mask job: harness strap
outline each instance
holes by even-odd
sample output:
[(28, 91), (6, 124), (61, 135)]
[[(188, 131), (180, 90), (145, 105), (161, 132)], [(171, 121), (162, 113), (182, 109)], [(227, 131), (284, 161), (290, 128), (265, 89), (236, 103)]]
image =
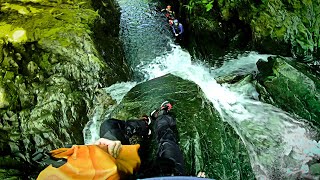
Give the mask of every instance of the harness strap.
[(54, 158), (50, 156), (50, 152), (47, 150), (42, 149), (38, 149), (32, 156), (32, 161), (33, 161), (41, 165), (41, 166), (45, 166), (52, 165), (52, 166), (57, 168), (63, 165), (67, 162), (67, 160), (63, 158), (59, 159)]

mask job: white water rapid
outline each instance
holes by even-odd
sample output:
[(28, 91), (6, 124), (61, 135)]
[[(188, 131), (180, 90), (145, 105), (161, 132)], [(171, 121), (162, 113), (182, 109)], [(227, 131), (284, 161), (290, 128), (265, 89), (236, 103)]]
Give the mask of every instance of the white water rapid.
[[(246, 93), (240, 93), (239, 89), (232, 91), (227, 85), (221, 85), (216, 82), (214, 78), (217, 72), (233, 73), (234, 72), (246, 74), (256, 71), (255, 63), (260, 59), (266, 59), (269, 55), (262, 55), (252, 52), (236, 59), (228, 61), (221, 67), (217, 69), (213, 69), (201, 63), (195, 63), (191, 61), (190, 54), (184, 50), (179, 46), (171, 44), (172, 50), (165, 54), (154, 59), (151, 63), (147, 64), (139, 65), (138, 68), (144, 75), (146, 81), (169, 73), (194, 82), (199, 86), (221, 115), (236, 131), (240, 135), (248, 150), (252, 166), (257, 179), (290, 179), (295, 178), (301, 175), (306, 177), (309, 170), (306, 163), (314, 157), (320, 157), (320, 143), (312, 140), (313, 133), (307, 124), (296, 120), (287, 113), (271, 105), (256, 100)], [(119, 88), (121, 84), (114, 85), (108, 89), (113, 89), (111, 96), (116, 97), (118, 102), (123, 96), (133, 86), (123, 83), (123, 88)], [(97, 128), (91, 132), (97, 134)], [(230, 66), (231, 61), (237, 61)], [(119, 90), (121, 96), (117, 95)]]
[[(313, 158), (320, 158), (320, 143), (312, 140), (314, 133), (309, 125), (300, 120), (299, 121), (287, 113), (271, 105), (256, 100), (258, 95), (253, 86), (248, 83), (242, 84), (236, 87), (226, 84), (221, 85), (216, 82), (215, 77), (227, 75), (245, 75), (257, 71), (256, 62), (260, 59), (267, 59), (268, 55), (262, 55), (252, 52), (246, 53), (234, 59), (226, 58), (225, 63), (221, 67), (217, 68), (210, 67), (202, 62), (192, 61), (190, 54), (179, 46), (170, 43), (171, 35), (166, 26), (161, 23), (165, 20), (155, 9), (153, 4), (143, 0), (118, 0), (121, 10), (121, 38), (124, 43), (124, 47), (128, 61), (139, 81), (146, 81), (170, 73), (193, 82), (199, 86), (218, 111), (223, 119), (232, 126), (242, 139), (248, 151), (253, 169), (257, 179), (295, 179), (298, 177), (308, 177), (309, 168), (306, 163)], [(102, 106), (96, 106), (93, 112), (94, 115), (84, 130), (84, 136), (86, 144), (94, 142), (98, 137), (100, 123), (106, 118), (112, 109), (105, 110)], [(136, 82), (124, 82), (105, 88), (105, 92), (110, 94), (115, 101), (120, 104), (122, 98), (132, 87), (136, 85)]]
[[(95, 142), (95, 141), (99, 139), (99, 131), (100, 125), (104, 119), (108, 118), (108, 117), (113, 108), (107, 109), (106, 110), (103, 104), (104, 103), (100, 104), (98, 103), (93, 106), (95, 107), (93, 111), (92, 119), (90, 119), (83, 130), (84, 139), (84, 143), (87, 144), (91, 144)], [(127, 93), (132, 88), (138, 83), (134, 82), (120, 82), (122, 83), (117, 83), (109, 87), (101, 89), (106, 92), (104, 93), (110, 94), (110, 95), (114, 101), (115, 100), (118, 105)]]
[(289, 114), (271, 105), (257, 101), (252, 98), (245, 93), (240, 93), (237, 91), (232, 91), (225, 85), (221, 85), (216, 82), (214, 78), (218, 73), (228, 74), (236, 72), (239, 74), (248, 74), (257, 70), (255, 63), (260, 59), (266, 59), (269, 55), (260, 55), (253, 52), (233, 60), (228, 61), (221, 67), (217, 69), (211, 69), (205, 65), (200, 63), (193, 63), (188, 52), (182, 50), (180, 46), (172, 45), (174, 47), (172, 51), (165, 55), (158, 57), (151, 63), (147, 65), (139, 66), (147, 79), (152, 79), (170, 73), (185, 79), (192, 81), (198, 85), (219, 112), (225, 121), (227, 121), (238, 133), (244, 142), (249, 152), (253, 169), (258, 179), (294, 178), (300, 174), (307, 174), (309, 170), (306, 163), (314, 157), (320, 157), (320, 143), (311, 139), (313, 133), (309, 131), (308, 125), (289, 116)]

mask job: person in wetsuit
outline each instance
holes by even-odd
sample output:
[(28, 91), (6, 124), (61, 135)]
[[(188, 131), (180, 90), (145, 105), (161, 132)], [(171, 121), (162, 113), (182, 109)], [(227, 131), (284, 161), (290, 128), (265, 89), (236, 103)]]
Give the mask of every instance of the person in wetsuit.
[[(161, 108), (152, 112), (150, 116), (154, 124), (153, 129), (158, 147), (157, 153), (152, 166), (147, 172), (142, 172), (145, 174), (141, 177), (145, 177), (168, 176), (176, 175), (180, 176), (185, 175), (184, 162), (183, 156), (179, 147), (178, 142), (176, 136), (176, 120), (171, 116), (169, 112), (172, 106), (169, 102), (165, 101), (161, 106)], [(114, 119), (109, 119), (103, 122), (100, 128), (100, 138), (96, 144), (102, 143), (107, 140), (117, 141), (118, 142), (115, 146), (114, 150), (109, 150), (115, 154), (122, 147), (118, 147), (119, 141), (123, 144), (130, 144), (130, 139), (133, 135), (146, 136), (150, 135), (149, 124), (150, 126), (151, 120), (145, 117), (141, 120), (129, 120), (125, 121)]]
[(176, 37), (181, 39), (182, 37), (182, 35), (184, 31), (183, 25), (180, 23), (179, 22), (176, 18), (173, 22), (173, 25), (171, 26), (172, 28), (172, 30), (175, 36)]
[(170, 5), (169, 5), (165, 8), (167, 9), (162, 9), (161, 12), (165, 12), (165, 17), (166, 15), (169, 24), (172, 25), (173, 23), (174, 18), (175, 20), (175, 12), (173, 11), (172, 10)]
[[(60, 148), (52, 151), (48, 154), (45, 152), (38, 152), (33, 159), (35, 162), (44, 163), (49, 166), (38, 175), (39, 179), (44, 179), (53, 177), (63, 179), (67, 177), (71, 179), (90, 179), (94, 177), (97, 179), (106, 179), (121, 178), (132, 179), (153, 177), (148, 179), (159, 180), (164, 178), (160, 178), (166, 175), (165, 179), (196, 179), (198, 178), (185, 176), (184, 161), (183, 156), (178, 144), (176, 124), (176, 120), (169, 112), (172, 106), (169, 102), (165, 101), (158, 110), (153, 111), (149, 117), (145, 116), (141, 119), (123, 121), (115, 119), (109, 119), (103, 122), (100, 128), (100, 138), (94, 144), (98, 146), (88, 145), (75, 145), (70, 148)], [(138, 151), (139, 147), (136, 142), (129, 140), (136, 135), (149, 138), (151, 131), (149, 127), (153, 119), (153, 132), (155, 136), (157, 147), (157, 153), (155, 153), (154, 162), (150, 163), (148, 159), (148, 151)], [(141, 157), (142, 164), (146, 158), (145, 167), (139, 165)], [(199, 172), (198, 177), (205, 177), (204, 172)], [(99, 166), (105, 162), (108, 166)], [(137, 171), (139, 166), (141, 171)], [(61, 162), (62, 158), (65, 161)]]

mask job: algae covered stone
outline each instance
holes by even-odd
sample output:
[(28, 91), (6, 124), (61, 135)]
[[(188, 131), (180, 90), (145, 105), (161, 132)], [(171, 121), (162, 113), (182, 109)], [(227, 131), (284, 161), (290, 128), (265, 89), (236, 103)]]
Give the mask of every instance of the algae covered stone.
[(1, 87), (0, 88), (0, 109), (7, 107), (9, 104), (9, 103), (6, 98), (5, 90)]
[[(118, 27), (114, 27), (121, 18), (116, 5), (113, 1), (113, 7), (105, 6), (105, 10), (114, 15), (108, 21), (100, 15), (100, 11), (92, 6), (93, 2), (88, 0), (82, 1), (29, 0), (15, 1), (9, 0), (5, 2), (0, 1), (0, 99), (0, 127), (1, 135), (0, 146), (1, 152), (0, 179), (21, 177), (25, 178), (32, 177), (38, 172), (39, 167), (34, 165), (31, 159), (32, 153), (41, 148), (49, 150), (73, 144), (83, 144), (83, 135), (82, 131), (89, 118), (87, 113), (91, 110), (96, 90), (103, 86), (108, 86), (116, 82), (129, 80), (130, 71), (124, 60), (123, 51), (118, 36)], [(115, 32), (105, 31), (96, 31), (97, 27), (101, 29), (115, 29)], [(104, 44), (97, 40), (97, 36), (103, 36)], [(102, 51), (107, 52), (113, 52), (102, 56)]]
[[(178, 1), (187, 8), (179, 8), (182, 10), (181, 14), (185, 14), (186, 21), (192, 28), (192, 35), (190, 38), (195, 35), (199, 51), (205, 51), (209, 54), (214, 55), (217, 48), (224, 50), (229, 48), (233, 49), (243, 49), (247, 50), (251, 48), (265, 53), (276, 54), (287, 56), (291, 55), (303, 57), (304, 61), (318, 61), (317, 57), (319, 57), (320, 37), (319, 33), (320, 23), (318, 16), (320, 12), (320, 5), (318, 0), (277, 0), (267, 1), (245, 0), (219, 0), (217, 1), (197, 0)], [(213, 46), (218, 43), (218, 47)], [(205, 47), (210, 47), (211, 49)]]
[[(197, 172), (204, 171), (210, 178), (221, 179), (254, 179), (254, 176), (247, 151), (242, 141), (230, 125), (222, 120), (212, 104), (207, 101), (203, 93), (196, 84), (172, 75), (167, 75), (137, 85), (129, 91), (120, 104), (111, 114), (112, 117), (120, 119), (139, 118), (144, 114), (148, 114), (153, 110), (159, 107), (164, 100), (169, 100), (173, 105), (172, 113), (176, 117), (177, 123), (177, 127), (179, 134), (179, 144), (184, 156), (186, 170), (188, 175), (196, 175)], [(144, 152), (141, 156), (143, 162), (141, 169), (150, 167), (151, 161), (155, 156), (157, 148), (156, 142), (152, 141), (152, 146), (148, 148), (149, 152)]]
[(281, 57), (269, 57), (268, 62), (260, 61), (257, 64), (259, 70), (258, 81), (261, 86), (258, 86), (258, 90), (261, 94), (261, 98), (266, 99), (271, 99), (272, 104), (273, 104), (288, 112), (296, 114), (305, 119), (310, 121), (320, 129), (320, 82), (316, 74), (311, 72), (308, 67), (302, 64), (291, 62)]

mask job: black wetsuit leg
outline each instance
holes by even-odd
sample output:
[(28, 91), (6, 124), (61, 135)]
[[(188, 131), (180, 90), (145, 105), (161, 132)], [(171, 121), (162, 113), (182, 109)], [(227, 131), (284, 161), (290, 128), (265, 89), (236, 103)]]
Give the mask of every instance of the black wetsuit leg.
[(177, 139), (174, 132), (176, 131), (176, 120), (171, 116), (167, 114), (165, 115), (161, 115), (156, 119), (154, 128), (156, 135), (156, 139), (158, 143), (158, 149), (156, 162), (160, 172), (159, 172), (161, 176), (180, 175), (184, 175), (185, 173), (183, 156), (177, 142)]
[(125, 121), (116, 119), (107, 119), (101, 124), (100, 129), (100, 136), (101, 138), (105, 138), (111, 140), (117, 140), (121, 141), (122, 144), (129, 144), (129, 142), (128, 138), (125, 133)]
[(129, 144), (129, 139), (132, 135), (136, 135), (143, 136), (148, 134), (149, 130), (146, 123), (142, 120), (129, 120), (125, 121), (116, 119), (108, 119), (103, 122), (100, 127), (100, 137), (112, 140), (117, 140), (121, 141), (122, 144), (125, 145)]

